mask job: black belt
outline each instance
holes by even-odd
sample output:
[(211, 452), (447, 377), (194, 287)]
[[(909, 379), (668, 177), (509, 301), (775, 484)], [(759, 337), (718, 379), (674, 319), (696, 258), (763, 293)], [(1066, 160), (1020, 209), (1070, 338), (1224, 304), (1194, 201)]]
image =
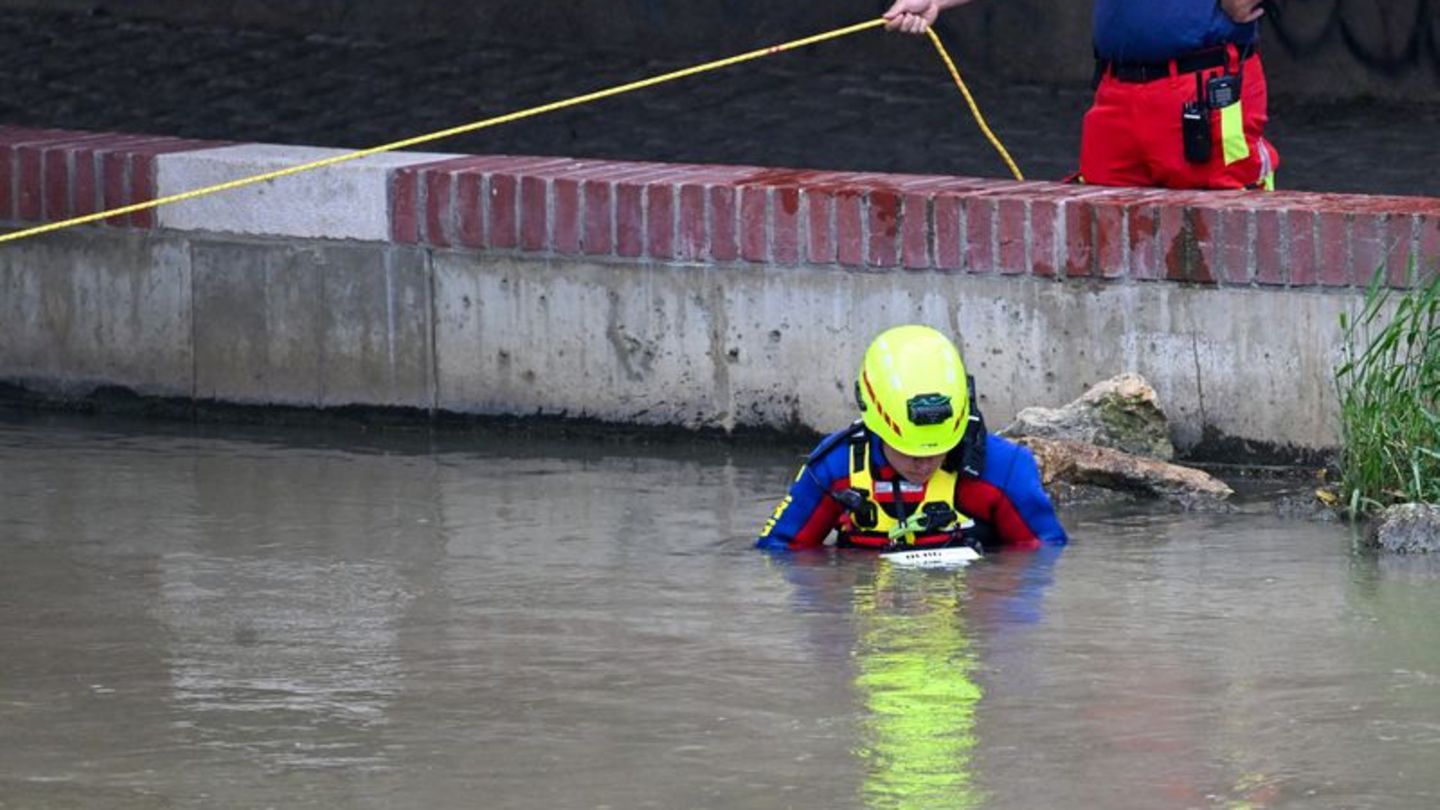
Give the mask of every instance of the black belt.
[[(1173, 60), (1154, 62), (1135, 62), (1100, 60), (1099, 75), (1108, 74), (1120, 81), (1130, 83), (1143, 83), (1170, 77), (1174, 68), (1174, 75), (1190, 73), (1229, 65), (1230, 47), (1219, 47), (1184, 55)], [(1255, 51), (1251, 48), (1240, 48), (1241, 62)]]

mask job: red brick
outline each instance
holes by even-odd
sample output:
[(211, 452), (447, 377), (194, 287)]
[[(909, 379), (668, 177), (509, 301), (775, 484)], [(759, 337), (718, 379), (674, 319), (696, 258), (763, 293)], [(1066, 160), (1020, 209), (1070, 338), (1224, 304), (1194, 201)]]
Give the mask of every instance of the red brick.
[(1382, 280), (1386, 277), (1388, 223), (1389, 215), (1384, 213), (1358, 213), (1352, 216), (1351, 226), (1353, 278), (1357, 285), (1368, 285), (1378, 274)]
[(153, 139), (144, 136), (108, 134), (86, 142), (73, 149), (70, 164), (72, 175), (72, 190), (71, 199), (73, 216), (86, 216), (100, 211), (103, 204), (101, 197), (101, 186), (97, 172), (97, 155), (107, 150), (122, 148), (128, 144), (145, 142)]
[(519, 245), (522, 249), (530, 251), (547, 251), (550, 247), (549, 222), (548, 211), (550, 187), (550, 182), (547, 178), (528, 173), (520, 177), (519, 192)]
[(1162, 204), (1158, 205), (1156, 245), (1160, 274), (1157, 279), (1183, 280), (1186, 274), (1193, 271), (1192, 263), (1185, 243), (1194, 236), (1189, 230), (1184, 207), (1175, 205)]
[(1061, 260), (1058, 254), (1060, 245), (1059, 235), (1063, 227), (1062, 201), (1054, 199), (1037, 199), (1030, 203), (1029, 273), (1039, 278), (1054, 278)]
[[(513, 204), (506, 207), (505, 212), (514, 225), (504, 224), (504, 233), (497, 235), (502, 245), (508, 241), (510, 247), (533, 251), (547, 251), (551, 249), (551, 195), (555, 197), (555, 249), (559, 250), (562, 229), (566, 231), (571, 254), (579, 251), (579, 215), (578, 186), (573, 183), (566, 189), (557, 190), (552, 186), (557, 178), (569, 176), (588, 163), (568, 158), (519, 157), (490, 156), (474, 164), (475, 168), (491, 175), (489, 181), (493, 189), (495, 176), (504, 175), (512, 180), (502, 182), (502, 193), (509, 193), (508, 186), (513, 185)], [(499, 212), (491, 206), (481, 206), (481, 230)], [(568, 230), (557, 224), (562, 214), (570, 217)], [(497, 234), (486, 235), (485, 242), (494, 247)], [(483, 200), (494, 204), (487, 193)]]
[(962, 197), (966, 197), (987, 192), (1007, 192), (1015, 186), (1014, 181), (966, 177), (950, 177), (946, 182), (935, 185), (934, 194), (955, 194)]
[(1157, 248), (1161, 251), (1166, 280), (1206, 284), (1215, 284), (1214, 263), (1214, 238), (1217, 220), (1214, 209), (1187, 206), (1182, 199), (1172, 204), (1161, 204), (1160, 209), (1159, 231)]
[(674, 168), (661, 164), (637, 163), (630, 164), (626, 170), (613, 172), (610, 177), (612, 181), (611, 201), (613, 213), (614, 241), (615, 255), (627, 258), (638, 258), (645, 255), (647, 239), (646, 216), (646, 189), (665, 185), (676, 173)]
[(1026, 272), (1040, 278), (1055, 278), (1064, 266), (1066, 258), (1066, 221), (1069, 207), (1084, 204), (1085, 199), (1101, 195), (1095, 190), (1081, 186), (1047, 184), (1043, 190), (1028, 194), (1028, 243)]
[(678, 236), (676, 246), (676, 257), (683, 260), (698, 260), (705, 257), (707, 248), (706, 189), (703, 185), (685, 184), (679, 188)]
[(1161, 205), (1153, 202), (1138, 202), (1131, 205), (1126, 214), (1126, 223), (1128, 254), (1128, 273), (1130, 278), (1146, 280), (1157, 280), (1165, 277), (1164, 252), (1160, 239)]
[(878, 190), (869, 192), (867, 202), (868, 231), (869, 235), (867, 257), (869, 265), (876, 267), (893, 267), (898, 264), (900, 219), (900, 198), (895, 192)]
[(6, 132), (0, 148), (0, 161), (7, 165), (8, 169), (0, 169), (9, 177), (0, 193), (0, 210), (6, 213), (6, 217), (39, 222), (45, 216), (44, 193), (44, 156), (47, 149), (64, 144), (85, 134), (58, 130), (33, 130), (14, 128)]
[(646, 235), (647, 255), (652, 258), (669, 259), (676, 257), (676, 222), (675, 187), (670, 185), (656, 185), (646, 187)]
[(98, 212), (97, 192), (98, 186), (96, 176), (94, 153), (88, 149), (77, 149), (71, 157), (72, 186), (71, 193), (71, 208), (72, 216), (86, 216)]
[(442, 248), (451, 246), (450, 232), (452, 228), (451, 224), (453, 179), (450, 173), (442, 171), (427, 171), (422, 174), (424, 190), (424, 232), (422, 239), (424, 243)]
[(14, 149), (7, 144), (0, 143), (0, 221), (10, 221), (16, 218), (14, 206), (16, 172), (14, 160)]
[(68, 218), (72, 206), (71, 199), (72, 185), (70, 165), (71, 153), (65, 149), (51, 148), (44, 152), (44, 215), (47, 221), (58, 221)]
[(645, 246), (644, 199), (645, 185), (629, 182), (615, 185), (616, 255), (627, 258), (637, 258), (643, 255)]
[(473, 248), (482, 248), (486, 245), (483, 197), (484, 193), (484, 177), (480, 169), (457, 171), (454, 181), (454, 201), (458, 223), (456, 239), (461, 245)]
[(43, 177), (42, 157), (43, 145), (20, 145), (16, 150), (17, 178), (16, 201), (16, 214), (18, 219), (33, 222), (41, 220), (43, 213), (42, 203), (43, 197), (42, 189)]
[(1407, 287), (1410, 279), (1409, 268), (1413, 248), (1415, 216), (1404, 213), (1395, 213), (1386, 218), (1382, 248), (1385, 252), (1386, 282), (1389, 286), (1399, 288)]
[(937, 194), (932, 201), (934, 252), (936, 266), (945, 269), (958, 270), (963, 267), (965, 250), (963, 230), (961, 224), (963, 206), (961, 198), (952, 194)]
[(1142, 279), (1152, 279), (1162, 277), (1155, 256), (1155, 235), (1158, 229), (1158, 210), (1155, 200), (1162, 194), (1153, 190), (1088, 188), (1078, 185), (1071, 187), (1077, 191), (1066, 206), (1083, 205), (1091, 208), (1094, 239), (1092, 246), (1094, 273), (1101, 278), (1111, 279), (1127, 277)]
[(1007, 197), (996, 198), (996, 227), (997, 269), (1003, 274), (1021, 274), (1029, 271), (1027, 254), (1028, 244), (1027, 232), (1028, 216), (1028, 201), (1022, 197)]
[(613, 211), (611, 183), (607, 180), (588, 179), (583, 184), (584, 208), (584, 228), (582, 249), (588, 255), (610, 255), (613, 251)]
[(1254, 220), (1255, 232), (1255, 244), (1254, 255), (1255, 263), (1254, 282), (1264, 285), (1281, 286), (1286, 285), (1288, 278), (1287, 254), (1284, 248), (1286, 227), (1284, 211), (1272, 208), (1263, 208), (1256, 211)]
[(840, 264), (848, 266), (863, 266), (865, 260), (864, 223), (862, 207), (863, 192), (853, 187), (838, 189), (834, 197), (836, 258)]
[(1319, 258), (1319, 283), (1325, 286), (1350, 286), (1355, 278), (1352, 269), (1350, 250), (1350, 215), (1339, 211), (1318, 211), (1317, 215)]
[(994, 271), (996, 262), (994, 241), (996, 212), (995, 201), (992, 197), (970, 196), (963, 200), (963, 215), (966, 245), (964, 266), (966, 271), (973, 273), (990, 273)]
[[(149, 136), (120, 136), (108, 141), (95, 141), (79, 149), (90, 156), (85, 159), (93, 165), (91, 170), (96, 187), (95, 206), (97, 211), (113, 209), (128, 205), (132, 199), (130, 187), (131, 164), (130, 155), (137, 148), (150, 144), (176, 142), (174, 138), (157, 138)], [(130, 221), (130, 216), (123, 215), (105, 218), (102, 223), (108, 226), (124, 226)]]
[(752, 168), (747, 171), (741, 172), (730, 181), (737, 185), (749, 185), (779, 187), (811, 187), (819, 185), (827, 185), (833, 183), (838, 173), (811, 169), (775, 168)]
[[(23, 174), (20, 168), (20, 154), (22, 147), (37, 145), (41, 146), (74, 138), (86, 134), (67, 130), (35, 129), (6, 126), (0, 133), (0, 220), (21, 219), (19, 200), (26, 191), (23, 186)], [(37, 184), (29, 193), (38, 195), (40, 190)]]
[(1254, 242), (1249, 235), (1254, 215), (1254, 210), (1243, 206), (1229, 206), (1218, 210), (1219, 224), (1219, 240), (1216, 252), (1219, 262), (1218, 277), (1224, 284), (1247, 285), (1253, 281), (1251, 268)]
[(1419, 279), (1426, 278), (1428, 274), (1440, 267), (1440, 214), (1431, 214), (1417, 217), (1417, 227), (1418, 231), (1416, 269)]
[(1133, 215), (1143, 226), (1147, 212), (1154, 216), (1154, 210), (1142, 205), (1134, 206), (1108, 199), (1095, 201), (1094, 210), (1096, 273), (1099, 277), (1110, 279), (1126, 277), (1127, 273), (1133, 278), (1142, 279), (1156, 278), (1129, 266), (1127, 220)]
[(829, 190), (817, 188), (806, 188), (801, 190), (801, 195), (806, 204), (806, 217), (807, 231), (805, 260), (811, 264), (831, 264), (837, 261), (836, 241), (833, 226), (834, 214), (834, 196)]
[(928, 196), (937, 190), (947, 187), (956, 178), (946, 175), (897, 175), (897, 181), (896, 188), (906, 196)]
[(800, 190), (793, 186), (774, 187), (771, 204), (772, 261), (781, 265), (796, 265), (800, 260), (799, 246), (800, 200)]
[[(419, 244), (419, 223), (418, 206), (419, 190), (418, 171), (412, 167), (403, 167), (393, 172), (391, 178), (391, 208), (392, 240), (405, 244)], [(106, 155), (104, 163), (105, 172), (106, 206), (110, 207), (112, 177), (110, 155)]]
[(1063, 263), (1064, 274), (1068, 277), (1090, 277), (1096, 273), (1095, 232), (1096, 205), (1090, 201), (1075, 201), (1065, 203), (1063, 215), (1065, 220), (1065, 240)]
[(1318, 254), (1316, 243), (1316, 217), (1313, 211), (1302, 208), (1292, 208), (1285, 212), (1286, 226), (1285, 230), (1288, 252), (1289, 282), (1292, 287), (1305, 287), (1317, 285), (1319, 279)]
[(708, 188), (709, 204), (710, 258), (716, 261), (726, 262), (735, 260), (739, 255), (737, 231), (737, 208), (734, 187), (717, 185)]
[(591, 163), (583, 169), (567, 173), (568, 178), (582, 182), (584, 230), (582, 245), (585, 254), (600, 257), (619, 254), (634, 259), (643, 253), (644, 207), (641, 188), (650, 180), (670, 176), (675, 171), (658, 163), (634, 163), (604, 160)]
[(769, 188), (750, 186), (740, 189), (740, 215), (739, 220), (741, 257), (750, 262), (769, 262)]
[(561, 176), (554, 179), (551, 185), (554, 218), (552, 236), (552, 246), (556, 252), (567, 255), (577, 255), (581, 252), (582, 232), (580, 183), (573, 178)]
[(928, 194), (906, 193), (902, 198), (900, 243), (901, 247), (901, 263), (904, 267), (914, 269), (923, 269), (931, 266), (930, 243), (931, 198)]
[(487, 247), (495, 249), (513, 249), (519, 246), (519, 212), (518, 208), (519, 182), (516, 175), (506, 172), (489, 173), (486, 179), (484, 202)]

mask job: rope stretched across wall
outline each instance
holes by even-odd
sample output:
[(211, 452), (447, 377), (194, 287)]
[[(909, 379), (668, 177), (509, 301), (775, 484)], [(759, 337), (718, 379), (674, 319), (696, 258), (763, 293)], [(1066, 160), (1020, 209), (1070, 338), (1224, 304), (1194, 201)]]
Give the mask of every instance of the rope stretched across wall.
[[(876, 19), (721, 59), (510, 113), (367, 148), (162, 197), (0, 235), (0, 243), (19, 240), (58, 230), (159, 207), (277, 179), (492, 127), (588, 103), (838, 38), (884, 25), (885, 18)], [(999, 153), (1015, 178), (1023, 181), (1023, 175), (1001, 143), (990, 129), (941, 40), (932, 28), (927, 33), (964, 98), (984, 135)]]

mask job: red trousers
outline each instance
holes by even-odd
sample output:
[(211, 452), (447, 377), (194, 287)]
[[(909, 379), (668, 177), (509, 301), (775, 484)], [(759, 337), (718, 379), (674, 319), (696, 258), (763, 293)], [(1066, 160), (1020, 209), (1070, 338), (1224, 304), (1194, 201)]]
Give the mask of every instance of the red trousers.
[[(1196, 73), (1175, 74), (1145, 82), (1125, 82), (1107, 73), (1102, 79), (1083, 124), (1080, 175), (1084, 183), (1115, 186), (1149, 186), (1182, 189), (1233, 189), (1270, 187), (1280, 155), (1262, 136), (1267, 117), (1267, 88), (1258, 53), (1245, 60), (1239, 115), (1248, 156), (1238, 158), (1238, 128), (1230, 150), (1224, 148), (1221, 111), (1210, 111), (1212, 150), (1207, 163), (1192, 163), (1186, 160), (1182, 130), (1183, 106), (1197, 98)], [(1202, 78), (1225, 72), (1221, 67), (1201, 71)], [(1233, 73), (1238, 60), (1231, 48), (1230, 69)]]

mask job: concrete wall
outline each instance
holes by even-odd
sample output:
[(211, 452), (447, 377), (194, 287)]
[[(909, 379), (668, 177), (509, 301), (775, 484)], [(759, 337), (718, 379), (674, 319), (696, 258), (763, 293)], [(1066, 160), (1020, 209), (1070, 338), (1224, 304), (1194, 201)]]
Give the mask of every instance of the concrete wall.
[[(96, 11), (188, 23), (267, 27), (309, 32), (336, 32), (411, 38), (472, 32), (477, 39), (531, 42), (565, 50), (619, 50), (693, 61), (792, 39), (875, 17), (889, 4), (883, 0), (843, 0), (821, 4), (789, 0), (541, 0), (521, 5), (420, 0), (337, 0), (218, 2), (211, 0), (0, 0), (0, 7), (72, 11)], [(1279, 0), (1262, 33), (1272, 93), (1334, 98), (1382, 97), (1408, 101), (1440, 101), (1440, 2), (1427, 0)], [(1085, 82), (1091, 73), (1090, 3), (1049, 0), (991, 0), (953, 11), (942, 18), (942, 30), (956, 45), (966, 69), (1031, 81)], [(859, 37), (814, 57), (838, 60), (864, 59), (869, 64), (913, 64), (916, 50), (887, 37)]]
[[(1440, 200), (1295, 194), (1181, 193), (926, 177), (509, 157), (406, 154), (374, 157), (166, 207), (119, 224), (68, 229), (0, 244), (0, 381), (69, 395), (112, 384), (154, 395), (251, 404), (395, 406), (460, 413), (583, 416), (618, 422), (728, 429), (744, 426), (831, 428), (852, 418), (853, 371), (870, 336), (897, 322), (927, 322), (958, 338), (992, 423), (1003, 424), (1025, 405), (1060, 405), (1114, 373), (1137, 371), (1155, 383), (1185, 449), (1210, 432), (1249, 441), (1316, 449), (1335, 444), (1333, 369), (1340, 313), (1356, 306), (1375, 267), (1396, 287), (1410, 284), (1410, 263), (1440, 257)], [(81, 134), (0, 127), (0, 221), (39, 222), (302, 162), (338, 152), (272, 146), (199, 144), (153, 155), (156, 145)]]

